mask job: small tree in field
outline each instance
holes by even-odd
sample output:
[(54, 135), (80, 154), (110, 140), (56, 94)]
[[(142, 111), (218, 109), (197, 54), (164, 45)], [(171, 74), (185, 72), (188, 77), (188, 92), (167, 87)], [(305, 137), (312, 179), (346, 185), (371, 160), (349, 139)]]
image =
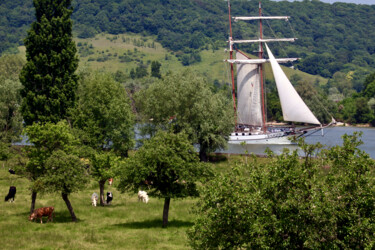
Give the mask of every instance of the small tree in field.
[[(68, 195), (82, 187), (87, 182), (87, 175), (85, 175), (85, 169), (82, 163), (76, 154), (79, 141), (76, 139), (67, 123), (63, 121), (56, 124), (49, 123), (43, 124), (35, 124), (26, 128), (25, 131), (29, 138), (29, 142), (34, 145), (25, 147), (29, 160), (24, 171), (24, 175), (28, 176), (32, 183), (32, 188), (33, 194), (42, 191), (46, 192), (53, 191), (61, 191), (64, 200), (71, 214), (73, 222), (76, 220), (72, 207), (68, 199)], [(36, 207), (34, 203), (32, 207)]]
[(104, 206), (104, 188), (106, 181), (110, 178), (114, 177), (114, 166), (117, 165), (118, 157), (116, 157), (113, 153), (109, 152), (103, 152), (101, 153), (96, 153), (91, 159), (91, 164), (92, 166), (91, 171), (91, 175), (98, 181), (100, 190), (100, 205)]
[(128, 156), (128, 151), (134, 144), (134, 117), (130, 103), (130, 100), (124, 87), (119, 83), (114, 80), (110, 74), (95, 72), (90, 72), (82, 75), (77, 93), (78, 93), (76, 106), (71, 113), (73, 126), (76, 130), (83, 144), (90, 148), (96, 152), (89, 156), (93, 168), (91, 173), (98, 182), (100, 190), (100, 204), (104, 206), (104, 186), (107, 179), (115, 176), (111, 169), (115, 163), (116, 156), (110, 156), (108, 149), (116, 155)]
[(57, 150), (46, 160), (45, 164), (46, 172), (44, 176), (38, 180), (43, 187), (47, 192), (61, 192), (62, 199), (63, 199), (71, 215), (73, 221), (75, 222), (77, 219), (70, 201), (68, 195), (81, 189), (82, 189), (89, 180), (89, 176), (83, 163), (77, 155), (68, 154), (61, 150)]
[(168, 223), (168, 217), (170, 202), (171, 198), (184, 198), (190, 196), (198, 196), (196, 182), (211, 172), (201, 164), (190, 142), (185, 134), (176, 134), (164, 132), (158, 132), (153, 138), (145, 142), (143, 146), (132, 156), (127, 161), (124, 168), (120, 169), (120, 182), (118, 188), (123, 191), (127, 190), (131, 190), (136, 192), (146, 186), (147, 182), (149, 190), (147, 194), (164, 199), (163, 220), (163, 227), (166, 227)]

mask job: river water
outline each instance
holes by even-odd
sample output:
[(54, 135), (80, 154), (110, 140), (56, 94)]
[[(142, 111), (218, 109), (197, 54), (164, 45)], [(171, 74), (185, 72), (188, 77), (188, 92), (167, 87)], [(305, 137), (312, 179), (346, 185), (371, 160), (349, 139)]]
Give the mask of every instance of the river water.
[[(375, 159), (375, 128), (344, 127), (332, 127), (324, 129), (324, 136), (321, 136), (320, 131), (310, 136), (306, 137), (306, 142), (311, 144), (319, 142), (324, 145), (328, 147), (338, 145), (342, 145), (342, 140), (341, 136), (345, 134), (351, 135), (354, 131), (359, 131), (363, 132), (361, 140), (365, 143), (358, 148), (363, 150), (370, 155), (371, 158)], [(284, 148), (288, 148), (291, 150), (295, 150), (299, 147), (295, 145), (237, 145), (229, 144), (228, 149), (224, 150), (217, 151), (218, 153), (245, 154), (246, 150), (249, 153), (253, 153), (257, 155), (265, 155), (265, 151), (267, 147), (275, 153), (280, 154)], [(22, 141), (14, 144), (15, 145), (30, 145), (27, 141), (27, 137), (22, 137)], [(136, 130), (136, 141), (142, 138), (139, 134), (137, 127)], [(137, 144), (138, 148), (140, 146), (138, 142)]]
[[(327, 147), (338, 145), (342, 145), (343, 141), (341, 137), (345, 134), (351, 135), (354, 131), (359, 131), (363, 132), (361, 139), (363, 141), (363, 145), (359, 146), (359, 148), (369, 154), (371, 158), (375, 159), (375, 128), (344, 127), (332, 127), (324, 129), (324, 135), (322, 136), (320, 132), (318, 132), (310, 136), (306, 137), (305, 141), (311, 144), (319, 142)], [(265, 155), (265, 151), (267, 147), (274, 152), (278, 154), (282, 152), (284, 148), (288, 148), (292, 150), (298, 149), (298, 146), (294, 145), (236, 145), (230, 144), (226, 150), (219, 151), (217, 152), (224, 153), (239, 154), (243, 154), (247, 151), (249, 153), (253, 153), (259, 155)]]

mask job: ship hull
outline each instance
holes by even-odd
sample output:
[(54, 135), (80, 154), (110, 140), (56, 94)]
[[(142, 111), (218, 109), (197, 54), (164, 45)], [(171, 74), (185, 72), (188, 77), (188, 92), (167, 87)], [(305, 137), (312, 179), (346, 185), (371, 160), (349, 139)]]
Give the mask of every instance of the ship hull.
[(291, 139), (295, 138), (295, 137), (300, 135), (300, 133), (292, 133), (279, 132), (275, 133), (260, 134), (238, 133), (233, 133), (229, 136), (229, 140), (228, 143), (231, 144), (297, 144), (291, 141)]

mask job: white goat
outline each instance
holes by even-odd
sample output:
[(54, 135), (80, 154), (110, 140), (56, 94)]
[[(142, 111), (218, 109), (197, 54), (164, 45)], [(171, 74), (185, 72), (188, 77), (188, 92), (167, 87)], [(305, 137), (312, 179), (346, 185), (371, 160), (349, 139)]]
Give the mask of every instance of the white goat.
[(98, 198), (98, 195), (94, 192), (92, 195), (91, 199), (92, 203), (93, 204), (91, 205), (96, 207)]
[(138, 193), (138, 201), (141, 201), (145, 203), (148, 203), (149, 199), (149, 198), (146, 191), (141, 191), (141, 189)]

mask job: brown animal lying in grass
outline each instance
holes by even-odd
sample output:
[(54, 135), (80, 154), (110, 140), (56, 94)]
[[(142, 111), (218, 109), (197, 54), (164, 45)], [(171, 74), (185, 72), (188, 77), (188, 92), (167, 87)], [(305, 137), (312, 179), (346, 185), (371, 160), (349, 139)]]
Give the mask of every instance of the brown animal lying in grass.
[(48, 216), (47, 222), (50, 221), (52, 221), (52, 217), (54, 217), (54, 207), (44, 207), (36, 209), (35, 209), (33, 213), (29, 216), (29, 220), (32, 221), (36, 218), (40, 218), (40, 222), (43, 223), (42, 221), (42, 217), (44, 216)]

